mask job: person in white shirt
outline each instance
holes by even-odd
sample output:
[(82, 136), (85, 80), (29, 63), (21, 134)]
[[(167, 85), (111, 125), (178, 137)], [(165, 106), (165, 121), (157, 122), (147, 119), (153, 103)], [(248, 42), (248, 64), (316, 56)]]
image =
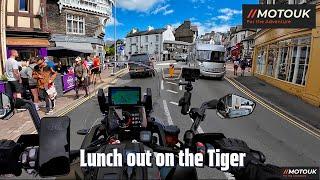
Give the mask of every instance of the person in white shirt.
[(11, 50), (10, 52), (10, 56), (5, 63), (5, 75), (7, 76), (8, 80), (8, 84), (13, 94), (13, 96), (16, 100), (16, 98), (21, 98), (22, 87), (21, 86), (21, 79), (19, 71), (19, 64), (16, 60), (19, 56), (17, 50)]

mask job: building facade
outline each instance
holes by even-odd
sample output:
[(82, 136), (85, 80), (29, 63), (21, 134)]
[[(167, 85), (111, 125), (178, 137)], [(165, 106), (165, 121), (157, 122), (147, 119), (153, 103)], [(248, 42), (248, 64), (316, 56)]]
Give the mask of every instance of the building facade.
[(314, 105), (320, 107), (320, 80), (319, 71), (320, 63), (319, 59), (320, 53), (319, 49), (320, 45), (320, 3), (318, 3), (316, 7), (316, 28), (312, 29), (265, 29), (258, 32), (255, 41), (253, 68), (254, 75), (263, 80), (287, 92), (297, 96)]
[(49, 40), (48, 42), (49, 33), (47, 30), (46, 18), (45, 14), (46, 0), (6, 0), (6, 16), (5, 20), (6, 32), (6, 45), (7, 55), (9, 55), (9, 51), (12, 49), (18, 50), (20, 56), (18, 60), (27, 60), (38, 55), (45, 56), (47, 55), (47, 49), (49, 46)]
[(159, 61), (160, 60), (161, 60), (164, 55), (164, 41), (175, 41), (175, 36), (174, 38), (173, 30), (171, 26), (166, 27), (168, 28), (156, 29), (149, 29), (146, 31), (139, 31), (135, 29), (130, 32), (127, 36), (126, 39), (125, 54), (128, 58), (129, 57), (133, 54), (140, 54), (145, 53), (150, 55), (155, 59)]
[(185, 20), (184, 23), (179, 26), (175, 31), (175, 40), (177, 41), (181, 41), (189, 43), (194, 43), (198, 36), (198, 30), (197, 26), (193, 26), (189, 20)]
[(47, 13), (48, 25), (50, 28), (50, 47), (47, 55), (54, 57), (55, 61), (60, 61), (64, 64), (71, 65), (76, 57), (79, 56), (85, 57), (91, 55), (98, 55), (103, 62), (105, 58), (104, 43), (103, 39), (105, 34), (105, 24), (111, 16), (112, 12), (112, 1), (108, 0), (102, 0), (98, 1), (94, 0), (47, 0)]
[(189, 43), (181, 41), (175, 41), (165, 40), (163, 44), (164, 49), (163, 54), (163, 61), (169, 60), (173, 60), (175, 55), (190, 55), (191, 52), (194, 45), (194, 43)]

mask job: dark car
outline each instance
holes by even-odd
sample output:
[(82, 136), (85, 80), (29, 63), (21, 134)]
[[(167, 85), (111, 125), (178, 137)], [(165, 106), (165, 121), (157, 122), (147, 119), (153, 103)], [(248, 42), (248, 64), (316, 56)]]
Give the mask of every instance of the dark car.
[[(153, 72), (152, 73), (153, 66), (153, 62), (148, 54), (135, 54), (130, 57), (128, 65), (129, 65), (129, 73), (131, 78), (138, 76), (152, 76)], [(133, 62), (135, 63), (130, 63)]]

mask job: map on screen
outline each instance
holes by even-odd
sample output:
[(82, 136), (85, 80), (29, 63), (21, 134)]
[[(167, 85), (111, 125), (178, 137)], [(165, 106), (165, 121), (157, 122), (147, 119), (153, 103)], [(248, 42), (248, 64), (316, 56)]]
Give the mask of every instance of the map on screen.
[(140, 93), (140, 88), (133, 88), (130, 87), (126, 88), (112, 88), (110, 89), (110, 93), (111, 101), (112, 105), (138, 105), (140, 101), (141, 96)]

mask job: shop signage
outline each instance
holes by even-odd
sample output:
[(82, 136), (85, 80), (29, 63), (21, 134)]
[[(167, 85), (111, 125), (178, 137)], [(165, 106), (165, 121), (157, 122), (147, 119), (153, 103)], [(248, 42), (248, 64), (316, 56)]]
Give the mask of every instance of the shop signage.
[(243, 5), (243, 18), (242, 16), (243, 24), (242, 22), (244, 28), (315, 28), (316, 24), (316, 6), (313, 4), (287, 5), (289, 4), (283, 5), (278, 4), (276, 5)]
[(63, 75), (62, 80), (63, 87), (63, 91), (64, 93), (74, 89), (75, 87), (75, 78), (74, 74), (65, 74), (67, 75)]

